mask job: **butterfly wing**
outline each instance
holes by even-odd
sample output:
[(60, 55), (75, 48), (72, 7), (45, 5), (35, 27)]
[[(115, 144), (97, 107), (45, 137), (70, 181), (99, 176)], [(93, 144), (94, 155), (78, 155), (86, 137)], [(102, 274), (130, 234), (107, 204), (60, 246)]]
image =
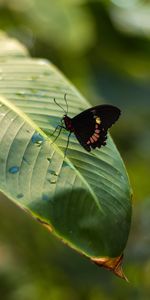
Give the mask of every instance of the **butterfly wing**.
[(86, 150), (90, 152), (92, 147), (94, 150), (97, 146), (99, 149), (102, 145), (106, 145), (107, 134), (108, 128), (110, 128), (118, 119), (120, 115), (120, 111), (117, 107), (110, 105), (100, 105), (88, 109), (82, 112), (76, 116), (72, 119), (72, 124), (74, 128), (74, 133), (76, 137), (80, 143)]

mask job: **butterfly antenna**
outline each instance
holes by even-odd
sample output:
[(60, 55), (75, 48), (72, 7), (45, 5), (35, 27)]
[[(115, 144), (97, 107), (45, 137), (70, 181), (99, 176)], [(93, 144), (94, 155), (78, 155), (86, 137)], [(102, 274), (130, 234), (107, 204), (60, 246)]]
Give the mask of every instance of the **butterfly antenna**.
[(65, 92), (64, 97), (64, 99), (66, 103), (66, 107), (67, 109), (66, 116), (68, 113), (68, 105), (66, 97), (67, 94)]
[(55, 104), (59, 106), (65, 113), (66, 115), (66, 112), (62, 106), (58, 103), (57, 104), (55, 97), (54, 100)]

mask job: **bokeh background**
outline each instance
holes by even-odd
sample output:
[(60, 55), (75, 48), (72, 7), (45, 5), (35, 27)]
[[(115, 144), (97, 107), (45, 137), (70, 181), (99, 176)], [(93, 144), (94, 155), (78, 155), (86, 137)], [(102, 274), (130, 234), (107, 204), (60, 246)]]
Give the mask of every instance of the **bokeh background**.
[(42, 227), (5, 198), (1, 197), (0, 206), (0, 299), (7, 300), (85, 300), (118, 300), (123, 299), (150, 300), (150, 237), (149, 233), (150, 223), (150, 112), (150, 0), (107, 0), (56, 0), (0, 0), (0, 29), (5, 31), (11, 36), (15, 37), (25, 44), (33, 57), (40, 57), (49, 59), (71, 80), (92, 105), (100, 103), (109, 103), (120, 106), (122, 112), (122, 116), (117, 124), (112, 130), (113, 137), (126, 164), (134, 192), (133, 203), (133, 218), (131, 232), (125, 253), (124, 270), (129, 279), (130, 283), (126, 283), (109, 272), (99, 268), (64, 245), (53, 237)]

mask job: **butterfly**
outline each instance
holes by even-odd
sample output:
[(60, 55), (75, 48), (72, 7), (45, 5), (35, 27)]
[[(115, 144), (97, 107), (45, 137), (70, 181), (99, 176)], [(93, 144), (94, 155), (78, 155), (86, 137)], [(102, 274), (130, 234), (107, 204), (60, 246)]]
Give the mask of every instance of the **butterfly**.
[[(95, 106), (85, 110), (72, 118), (68, 117), (68, 106), (66, 98), (66, 93), (64, 97), (67, 106), (67, 110), (61, 120), (61, 125), (57, 125), (52, 135), (54, 134), (58, 127), (60, 128), (59, 132), (57, 136), (53, 142), (57, 139), (60, 134), (62, 129), (66, 129), (69, 132), (65, 155), (68, 148), (70, 135), (74, 132), (74, 134), (81, 145), (86, 151), (90, 152), (92, 149), (99, 148), (106, 145), (107, 136), (108, 130), (118, 119), (121, 113), (120, 109), (112, 105), (107, 105), (109, 104)], [(55, 103), (64, 110), (56, 101), (54, 98)]]

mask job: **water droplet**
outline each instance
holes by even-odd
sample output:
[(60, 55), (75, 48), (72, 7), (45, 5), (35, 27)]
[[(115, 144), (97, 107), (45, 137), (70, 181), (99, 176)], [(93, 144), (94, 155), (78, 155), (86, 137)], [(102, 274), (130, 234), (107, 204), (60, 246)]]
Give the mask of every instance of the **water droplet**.
[(16, 166), (11, 166), (13, 167), (9, 168), (9, 172), (12, 174), (16, 174), (20, 169), (20, 167)]
[(42, 199), (45, 201), (49, 201), (50, 197), (48, 194), (43, 194)]
[(18, 96), (20, 96), (24, 97), (26, 94), (26, 92), (24, 91), (19, 91), (15, 94)]
[(56, 184), (56, 179), (51, 179), (50, 182), (52, 184)]
[(22, 160), (26, 163), (29, 164), (29, 163), (25, 157), (24, 156)]
[(56, 171), (54, 170), (49, 169), (48, 172), (49, 173), (55, 176), (58, 176), (58, 173), (54, 172)]
[(125, 178), (122, 174), (120, 177), (122, 181), (125, 181)]
[(41, 145), (43, 143), (44, 139), (44, 138), (40, 133), (36, 132), (35, 132), (32, 137), (32, 139), (31, 137), (32, 143), (38, 143), (36, 144)]
[(23, 197), (24, 195), (21, 193), (17, 195), (18, 200), (19, 199)]

